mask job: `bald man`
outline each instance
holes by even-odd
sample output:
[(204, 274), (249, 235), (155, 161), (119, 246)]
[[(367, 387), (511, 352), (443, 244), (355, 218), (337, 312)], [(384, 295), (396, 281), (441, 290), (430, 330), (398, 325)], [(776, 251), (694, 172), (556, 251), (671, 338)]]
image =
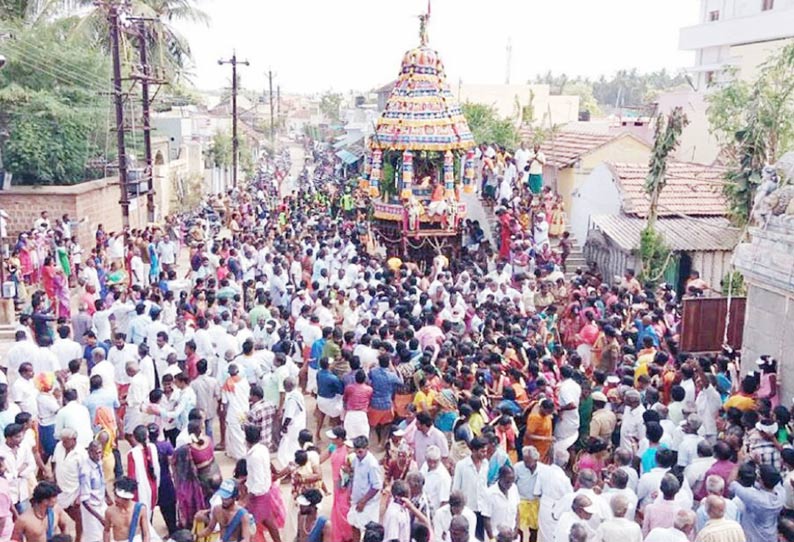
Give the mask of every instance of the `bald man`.
[(605, 542), (642, 542), (642, 534), (640, 526), (632, 519), (627, 518), (627, 514), (630, 508), (628, 496), (621, 494), (614, 494), (609, 502), (610, 507), (613, 517), (601, 523), (596, 532), (596, 539)]
[(745, 542), (746, 538), (744, 532), (739, 523), (733, 520), (725, 518), (726, 505), (723, 497), (711, 494), (704, 501), (705, 509), (709, 519), (704, 527), (697, 535), (696, 542)]

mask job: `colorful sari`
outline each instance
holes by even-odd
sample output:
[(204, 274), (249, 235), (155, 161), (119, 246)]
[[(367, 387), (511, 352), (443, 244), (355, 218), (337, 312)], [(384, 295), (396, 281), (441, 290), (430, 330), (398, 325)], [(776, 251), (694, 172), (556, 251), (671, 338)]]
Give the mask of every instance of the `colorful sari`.
[(189, 445), (183, 445), (175, 451), (175, 459), (174, 482), (177, 500), (178, 525), (182, 528), (192, 528), (193, 519), (198, 511), (207, 509), (210, 505), (204, 495), (204, 492), (191, 456), (191, 450)]
[(343, 471), (343, 467), (347, 464), (348, 452), (346, 447), (342, 446), (335, 449), (330, 456), (332, 478), (333, 480), (333, 503), (331, 513), (332, 533), (331, 538), (331, 542), (350, 542), (352, 539), (352, 529), (347, 519), (347, 515), (351, 507), (350, 496), (351, 492), (350, 475)]

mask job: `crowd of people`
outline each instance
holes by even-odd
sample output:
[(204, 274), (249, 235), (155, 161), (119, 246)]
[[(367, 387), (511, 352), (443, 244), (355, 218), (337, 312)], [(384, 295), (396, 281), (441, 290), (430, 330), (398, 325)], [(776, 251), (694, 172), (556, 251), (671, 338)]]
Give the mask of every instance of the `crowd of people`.
[[(500, 228), (493, 242), (476, 222), (467, 223), (463, 256), (452, 262), (440, 253), (427, 265), (378, 254), (366, 224), (367, 196), (335, 176), (332, 151), (313, 151), (302, 174), (291, 177), (289, 152), (268, 158), (248, 188), (212, 198), (199, 214), (176, 216), (145, 229), (107, 233), (99, 226), (91, 249), (80, 251), (72, 228), (88, 227), (65, 216), (53, 225), (45, 213), (19, 241), (8, 268), (15, 273), (22, 310), (13, 345), (3, 360), (0, 383), (0, 541), (28, 542), (189, 540), (335, 542), (513, 542), (764, 542), (794, 539), (794, 454), (791, 412), (778, 393), (776, 360), (763, 356), (750, 371), (742, 371), (736, 351), (698, 357), (678, 349), (678, 295), (672, 288), (642, 284), (631, 269), (615, 284), (592, 268), (567, 270), (562, 202), (542, 180), (543, 152), (522, 147), (513, 153), (484, 144), (476, 153), (483, 198), (494, 201)], [(282, 200), (272, 197), (280, 182), (294, 183)]]

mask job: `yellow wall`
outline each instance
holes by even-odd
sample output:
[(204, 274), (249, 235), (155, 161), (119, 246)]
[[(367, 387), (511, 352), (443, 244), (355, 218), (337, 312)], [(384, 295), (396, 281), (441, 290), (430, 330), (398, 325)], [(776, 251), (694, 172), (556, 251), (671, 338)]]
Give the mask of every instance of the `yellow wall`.
[(647, 164), (650, 156), (650, 147), (637, 139), (627, 136), (623, 136), (582, 157), (579, 163), (558, 173), (557, 184), (558, 192), (562, 195), (566, 210), (569, 215), (572, 211), (572, 192), (581, 187), (581, 185), (595, 167), (604, 162), (615, 162)]

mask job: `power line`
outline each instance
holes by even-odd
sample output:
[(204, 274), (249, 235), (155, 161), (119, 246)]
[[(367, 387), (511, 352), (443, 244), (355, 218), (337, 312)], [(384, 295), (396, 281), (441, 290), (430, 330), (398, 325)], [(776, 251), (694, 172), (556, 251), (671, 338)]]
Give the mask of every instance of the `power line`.
[(63, 74), (54, 73), (40, 64), (32, 63), (36, 61), (23, 60), (18, 56), (15, 61), (32, 69), (37, 70), (50, 76), (62, 83), (72, 87), (87, 87), (87, 90), (100, 93), (100, 92), (104, 92), (104, 89), (98, 86), (94, 86), (95, 84), (82, 81), (76, 81)]
[(78, 86), (87, 87), (91, 90), (101, 92), (104, 90), (99, 80), (88, 79), (69, 70), (52, 64), (29, 52), (14, 46), (7, 47), (12, 52), (16, 52), (16, 58), (12, 59), (31, 68), (37, 69), (64, 83), (67, 83), (73, 86)]
[[(84, 83), (88, 81), (98, 82), (101, 81), (104, 85), (104, 79), (100, 79), (91, 75), (76, 71), (74, 67), (69, 65), (62, 56), (57, 55), (25, 39), (14, 38), (13, 40), (6, 42), (9, 47), (19, 52), (23, 52), (34, 59), (46, 64), (51, 67), (67, 73), (79, 79)], [(56, 61), (61, 61), (63, 64), (57, 64)]]

